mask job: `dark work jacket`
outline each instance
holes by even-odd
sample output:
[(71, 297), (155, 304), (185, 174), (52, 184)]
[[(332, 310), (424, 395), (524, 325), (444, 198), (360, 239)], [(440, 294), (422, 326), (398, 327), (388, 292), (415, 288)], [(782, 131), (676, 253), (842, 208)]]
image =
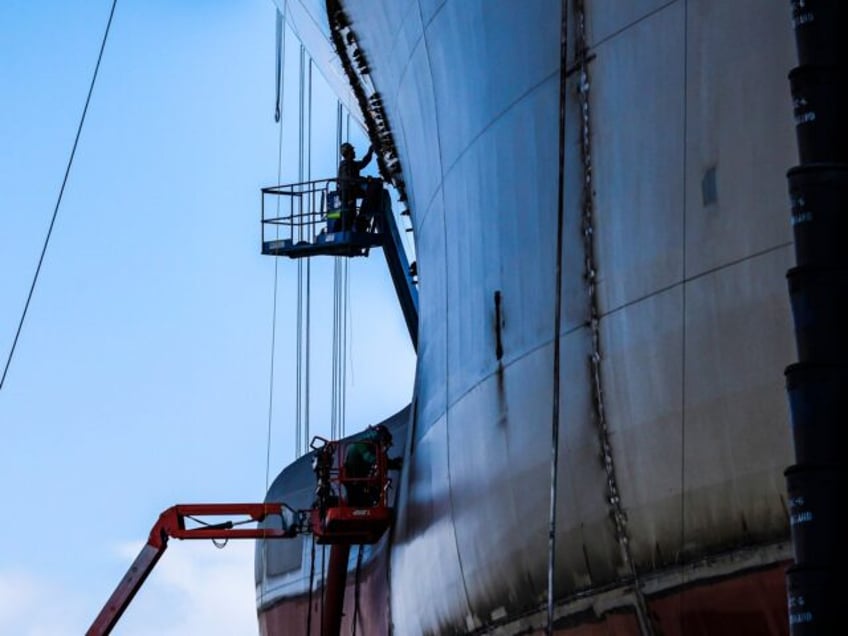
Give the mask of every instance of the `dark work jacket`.
[(342, 193), (342, 199), (347, 202), (354, 198), (357, 191), (354, 181), (360, 178), (360, 171), (370, 163), (373, 153), (373, 148), (369, 148), (368, 152), (361, 160), (351, 159), (353, 160), (343, 159), (339, 165), (338, 171), (339, 189)]

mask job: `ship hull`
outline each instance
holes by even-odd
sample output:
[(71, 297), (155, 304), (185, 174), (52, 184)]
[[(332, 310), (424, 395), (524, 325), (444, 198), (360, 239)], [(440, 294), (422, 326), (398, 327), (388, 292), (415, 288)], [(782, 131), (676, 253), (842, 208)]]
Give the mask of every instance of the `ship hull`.
[[(743, 633), (786, 634), (783, 566), (791, 556), (782, 471), (792, 460), (781, 370), (795, 357), (784, 273), (793, 262), (784, 173), (795, 161), (791, 105), (786, 77), (794, 58), (788, 8), (769, 1), (700, 0), (569, 3), (567, 66), (574, 70), (563, 83), (560, 76), (560, 2), (400, 1), (345, 0), (342, 4), (357, 44), (368, 58), (369, 77), (359, 90), (378, 89), (394, 140), (414, 225), (420, 293), (419, 357), (405, 466), (398, 493), (396, 525), (385, 545), (385, 570), (369, 612), (385, 617), (384, 630), (400, 634), (462, 633), (498, 628), (510, 633), (542, 626), (547, 586), (553, 395), (559, 400), (554, 582), (557, 622), (578, 635), (606, 629), (619, 633), (708, 633), (699, 627), (744, 621)], [(259, 604), (268, 635), (272, 615), (288, 612), (285, 594)], [(556, 252), (559, 210), (564, 221), (562, 252)], [(561, 105), (566, 113), (562, 148), (558, 121)], [(555, 283), (559, 259), (564, 277), (559, 291)]]
[[(660, 632), (666, 636), (683, 636), (694, 634), (744, 634), (748, 636), (771, 636), (788, 634), (785, 597), (785, 565), (781, 563), (685, 587), (648, 600), (648, 607)], [(321, 609), (320, 590), (310, 602), (307, 597), (291, 598), (265, 609), (259, 616), (260, 633), (264, 635), (320, 633)], [(553, 633), (559, 636), (641, 636), (638, 616), (631, 610), (623, 609), (611, 612), (598, 612), (589, 604), (585, 610), (555, 623)], [(388, 596), (388, 590), (375, 585), (362, 584), (360, 591), (360, 604), (365, 607), (357, 615), (355, 631), (353, 626), (357, 592), (355, 583), (347, 587), (344, 603), (346, 610), (340, 633), (369, 635), (389, 633), (389, 621), (385, 612), (374, 612)], [(499, 625), (487, 625), (485, 633), (502, 635), (534, 632), (544, 618), (530, 614)], [(311, 633), (307, 624), (310, 606), (312, 617)], [(368, 602), (362, 603), (364, 589), (368, 589)]]

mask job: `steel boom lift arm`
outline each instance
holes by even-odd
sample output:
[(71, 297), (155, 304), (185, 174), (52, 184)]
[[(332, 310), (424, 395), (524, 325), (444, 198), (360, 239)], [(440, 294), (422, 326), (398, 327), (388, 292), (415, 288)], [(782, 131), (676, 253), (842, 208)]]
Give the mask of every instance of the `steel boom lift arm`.
[[(153, 527), (146, 543), (88, 630), (85, 636), (104, 636), (110, 633), (165, 551), (169, 538), (222, 540), (237, 539), (288, 539), (304, 533), (312, 533), (315, 543), (332, 545), (330, 564), (326, 577), (327, 602), (322, 619), (322, 634), (338, 636), (340, 630), (349, 550), (352, 544), (372, 544), (378, 541), (391, 523), (392, 513), (388, 503), (387, 491), (390, 484), (388, 473), (392, 463), (387, 454), (392, 438), (385, 426), (369, 428), (369, 434), (339, 442), (316, 437), (310, 445), (315, 452), (314, 465), (318, 486), (317, 500), (310, 510), (295, 510), (283, 503), (180, 504), (165, 510)], [(236, 528), (243, 524), (261, 522), (272, 516), (280, 517), (280, 528)], [(244, 516), (240, 521), (207, 522), (197, 517)], [(197, 525), (187, 528), (187, 519)]]
[[(292, 538), (300, 532), (298, 513), (284, 504), (274, 503), (243, 503), (239, 504), (186, 504), (176, 505), (164, 511), (152, 529), (146, 543), (88, 630), (85, 636), (104, 636), (110, 633), (167, 548), (168, 538), (187, 539), (210, 539), (214, 540)], [(281, 516), (283, 529), (259, 528), (235, 528), (243, 523), (260, 522), (271, 516)], [(234, 522), (205, 523), (195, 517), (218, 517), (233, 515), (246, 516), (245, 520)], [(186, 528), (186, 518), (202, 525)]]

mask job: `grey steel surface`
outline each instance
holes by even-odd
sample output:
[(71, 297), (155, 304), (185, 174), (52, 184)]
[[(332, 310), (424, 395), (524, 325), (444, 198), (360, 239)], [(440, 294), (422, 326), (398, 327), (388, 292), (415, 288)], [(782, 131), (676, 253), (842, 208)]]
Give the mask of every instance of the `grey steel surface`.
[[(676, 573), (704, 556), (761, 549), (757, 557), (729, 559), (724, 575), (785, 554), (768, 546), (788, 536), (781, 471), (791, 460), (781, 369), (794, 358), (784, 273), (792, 258), (783, 173), (795, 161), (790, 101), (786, 80), (793, 49), (788, 6), (766, 0), (587, 1), (592, 172), (589, 186), (577, 146), (583, 123), (576, 91), (579, 73), (570, 77), (567, 120), (562, 403), (559, 470), (557, 594), (561, 602), (628, 585), (627, 552), (654, 593), (685, 583)], [(560, 2), (553, 0), (504, 1), (484, 0), (344, 0), (359, 42), (366, 52), (395, 134), (413, 213), (420, 285), (420, 325), (413, 450), (404, 472), (391, 557), (391, 611), (395, 634), (460, 632), (534, 611), (544, 602), (552, 386)], [(591, 340), (586, 265), (598, 275), (600, 377), (590, 374)], [(586, 264), (579, 202), (586, 186), (592, 196), (595, 261)], [(494, 291), (502, 292), (504, 358), (495, 359)], [(714, 170), (715, 199), (703, 200), (703, 178)], [(607, 428), (601, 431), (593, 396), (600, 389)], [(618, 505), (624, 513), (626, 542), (611, 521)], [(621, 502), (608, 501), (610, 466), (615, 475)], [(600, 440), (606, 434), (612, 453), (605, 468)]]
[(602, 42), (594, 50), (597, 57), (591, 68), (590, 104), (592, 109), (595, 199), (596, 209), (596, 248), (599, 261), (599, 299), (602, 312), (606, 312), (679, 282), (683, 274), (683, 197), (685, 105), (684, 2), (676, 2)]
[[(690, 2), (688, 21), (689, 52), (688, 57), (686, 188), (686, 273), (691, 277), (792, 241), (791, 225), (786, 222), (787, 190), (785, 173), (797, 160), (791, 98), (787, 97), (785, 78), (795, 62), (794, 45), (783, 7), (759, 0), (742, 16), (737, 14), (737, 4), (730, 2)], [(716, 166), (718, 196), (716, 205), (702, 205), (701, 184), (705, 169)]]

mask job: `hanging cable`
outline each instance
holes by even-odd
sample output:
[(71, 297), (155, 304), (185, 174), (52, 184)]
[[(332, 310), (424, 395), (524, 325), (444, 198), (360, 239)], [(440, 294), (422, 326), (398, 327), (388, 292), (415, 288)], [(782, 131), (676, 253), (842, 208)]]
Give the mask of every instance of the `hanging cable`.
[[(343, 368), (343, 372), (345, 391), (344, 399), (346, 403), (346, 391), (348, 366), (350, 369), (351, 379), (351, 383), (355, 382), (352, 363), (352, 357), (351, 353), (352, 349), (353, 335), (352, 329), (349, 328), (352, 323), (350, 319), (351, 306), (350, 303), (350, 293), (349, 278), (347, 274), (349, 261), (345, 261), (345, 268), (346, 272), (345, 277), (345, 292), (346, 296), (345, 305), (345, 347), (343, 350), (347, 361)], [(351, 117), (349, 109), (345, 109), (346, 116), (345, 121), (345, 141), (350, 142), (350, 127)]]
[[(346, 433), (346, 397), (347, 375), (347, 343), (349, 284), (349, 260), (341, 257), (336, 257), (334, 271), (333, 357), (333, 415), (332, 420), (335, 436), (339, 438), (344, 437)], [(337, 146), (341, 146), (345, 125), (344, 112), (341, 102), (337, 102), (336, 138)], [(349, 112), (347, 118), (347, 127), (349, 132)]]
[[(337, 346), (335, 329), (333, 329), (332, 337), (331, 366), (331, 394), (330, 417), (330, 437), (335, 440), (336, 422), (336, 416), (337, 410), (335, 386), (337, 381), (336, 374), (336, 361), (335, 359)], [(333, 300), (333, 322), (335, 326), (337, 308), (335, 294)], [(334, 287), (338, 274), (338, 265), (334, 257)]]
[[(339, 396), (339, 403), (340, 437), (344, 437), (346, 432), (346, 397), (348, 353), (347, 348), (347, 319), (349, 291), (348, 285), (349, 259), (344, 259), (341, 264), (340, 281), (340, 322), (339, 373), (340, 377)], [(345, 109), (346, 119), (346, 126), (345, 141), (349, 143), (350, 125), (350, 112)], [(342, 105), (339, 104), (341, 114)]]
[(72, 166), (94, 88), (116, 8), (117, 0), (113, 0), (107, 23), (82, 113), (78, 126), (58, 196), (36, 268), (26, 300), (7, 359), (0, 382), (0, 389), (2, 389), (6, 379), (28, 311), (43, 263)]
[(309, 452), (310, 432), (310, 389), (311, 331), (311, 269), (310, 262), (307, 258), (306, 269), (306, 289), (305, 306), (306, 310), (305, 325), (305, 379), (304, 384), (305, 390), (304, 403), (305, 401), (304, 418), (304, 443), (303, 454)]
[(298, 260), (297, 277), (297, 292), (296, 311), (297, 315), (296, 324), (296, 367), (295, 390), (296, 394), (295, 401), (295, 456), (300, 457), (302, 453), (301, 429), (302, 415), (302, 368), (303, 353), (302, 348), (303, 340), (302, 336), (303, 330), (303, 265), (301, 260)]
[(282, 70), (284, 55), (283, 49), (284, 37), (284, 15), (278, 8), (276, 14), (276, 74), (275, 83), (276, 87), (275, 110), (275, 122), (280, 122), (282, 115)]
[(313, 608), (312, 606), (313, 602), (314, 577), (315, 573), (315, 566), (316, 550), (314, 537), (310, 537), (311, 545), (311, 558), (309, 584), (308, 601), (307, 630), (307, 636), (311, 636), (311, 632)]
[(338, 296), (336, 290), (338, 285), (340, 264), (338, 257), (334, 257), (333, 308), (332, 348), (331, 359), (331, 437), (338, 440), (339, 434), (339, 426), (338, 415), (339, 411), (338, 388), (339, 381), (338, 370), (338, 332), (337, 328), (339, 307)]
[(561, 32), (559, 94), (558, 171), (557, 224), (555, 279), (554, 351), (553, 356), (553, 392), (551, 429), (552, 437), (552, 447), (550, 467), (551, 478), (549, 520), (547, 579), (547, 613), (546, 632), (549, 636), (553, 635), (554, 615), (556, 555), (556, 529), (559, 444), (560, 394), (560, 343), (562, 304), (562, 266), (564, 211), (565, 165), (565, 124), (567, 89), (567, 46), (568, 0), (561, 0)]
[[(333, 312), (331, 378), (331, 438), (336, 439), (341, 438), (340, 405), (340, 389), (341, 379), (339, 371), (339, 355), (340, 341), (339, 326), (340, 300), (339, 293), (342, 258), (337, 256), (334, 260), (333, 299)], [(336, 148), (340, 148), (342, 141), (342, 109), (341, 102), (337, 100), (336, 119)]]
[[(346, 432), (346, 407), (348, 322), (349, 300), (349, 260), (342, 257), (336, 257), (334, 261), (332, 363), (331, 436), (335, 438), (344, 437)], [(345, 127), (349, 133), (349, 112), (346, 117), (341, 102), (337, 100), (336, 123), (336, 146), (340, 147), (343, 140), (347, 141)]]
[[(304, 425), (304, 453), (308, 453), (310, 440), (310, 415), (311, 411), (310, 394), (311, 370), (311, 259), (306, 259), (306, 311), (305, 344), (306, 357), (305, 362), (305, 402)], [(311, 170), (312, 112), (312, 60), (307, 56), (305, 47), (301, 45), (301, 64), (302, 70), (305, 56), (308, 65), (307, 90), (307, 107), (304, 149), (306, 156), (306, 180), (311, 181)], [(315, 208), (313, 207), (308, 210), (312, 212)]]
[(322, 571), (321, 588), (320, 605), (321, 621), (320, 619), (321, 635), (325, 634), (324, 618), (325, 610), (324, 612), (325, 602), (326, 578), (327, 567), (326, 566), (326, 544), (322, 544)]
[(356, 636), (357, 624), (360, 614), (360, 598), (361, 576), (361, 571), (363, 556), (363, 544), (358, 545), (358, 549), (355, 573), (354, 602), (354, 606), (352, 636)]
[(306, 180), (311, 182), (312, 170), (312, 109), (313, 87), (313, 62), (310, 56), (307, 62), (308, 66), (307, 83), (307, 97), (306, 134), (307, 138), (306, 143)]
[[(278, 259), (274, 258), (274, 266), (271, 339), (270, 356), (269, 389), (267, 425), (265, 487), (267, 493), (270, 476), (270, 461), (272, 432), (273, 410), (274, 384), (276, 338), (277, 310), (278, 278)], [(282, 154), (282, 123), (280, 122), (279, 131), (277, 182), (280, 181)], [(281, 115), (278, 109), (276, 116)], [(281, 120), (278, 116), (277, 121)]]
[[(274, 267), (272, 317), (270, 356), (268, 409), (266, 444), (265, 490), (266, 494), (270, 486), (270, 473), (274, 395), (277, 311), (279, 259), (274, 258)], [(285, 15), (277, 10), (276, 58), (277, 62), (276, 69), (277, 102), (275, 110), (275, 121), (279, 123), (277, 163), (277, 184), (281, 181), (282, 171), (283, 121), (285, 56)], [(262, 541), (262, 566), (263, 577), (267, 572), (267, 542)], [(260, 587), (260, 604), (264, 603), (265, 586)], [(279, 218), (280, 197), (276, 199), (276, 218)], [(279, 232), (279, 226), (275, 226), (278, 238)]]
[(348, 369), (351, 376), (350, 385), (355, 385), (355, 381), (352, 352), (354, 339), (354, 331), (352, 327), (352, 305), (350, 293), (350, 277), (346, 275), (345, 291), (346, 295), (345, 330), (345, 355), (347, 362), (343, 369), (343, 373), (345, 380), (345, 387), (348, 384), (347, 379)]
[(341, 407), (340, 396), (341, 376), (339, 371), (340, 353), (340, 340), (339, 323), (341, 306), (339, 292), (342, 265), (340, 257), (336, 257), (334, 264), (333, 299), (333, 329), (332, 376), (333, 380), (332, 391), (333, 412), (332, 421), (333, 434), (335, 438), (341, 438), (341, 423), (340, 419)]
[[(305, 302), (304, 285), (304, 266), (302, 260), (298, 260), (297, 311), (296, 335), (297, 339), (296, 352), (296, 424), (295, 439), (296, 457), (303, 455), (308, 441), (304, 440), (304, 309)], [(304, 176), (304, 98), (305, 94), (304, 79), (304, 65), (305, 49), (301, 43), (299, 62), (298, 141), (298, 182), (302, 183)], [(302, 225), (299, 229), (298, 241), (303, 240), (303, 230)], [(302, 198), (298, 198), (298, 205), (302, 206)], [(297, 212), (304, 213), (301, 207)], [(308, 410), (308, 403), (305, 407)]]
[(341, 437), (346, 436), (346, 408), (347, 366), (349, 359), (349, 353), (347, 349), (347, 343), (349, 303), (349, 260), (345, 259), (342, 264), (342, 287), (343, 291), (342, 304), (341, 347), (342, 361), (340, 365), (341, 380), (340, 395), (340, 401)]
[[(277, 184), (282, 180), (283, 113), (285, 57), (285, 15), (277, 10), (277, 33), (276, 44), (277, 74), (276, 78), (277, 90), (277, 103), (275, 111), (275, 121), (279, 123), (278, 131)], [(275, 363), (278, 289), (278, 268), (279, 260), (274, 258), (274, 267), (271, 344), (269, 382), (269, 395), (267, 429), (265, 484), (266, 493), (270, 484), (270, 466), (273, 412)], [(279, 218), (280, 200), (277, 196), (276, 205), (276, 218)], [(279, 226), (275, 225), (278, 234)]]

